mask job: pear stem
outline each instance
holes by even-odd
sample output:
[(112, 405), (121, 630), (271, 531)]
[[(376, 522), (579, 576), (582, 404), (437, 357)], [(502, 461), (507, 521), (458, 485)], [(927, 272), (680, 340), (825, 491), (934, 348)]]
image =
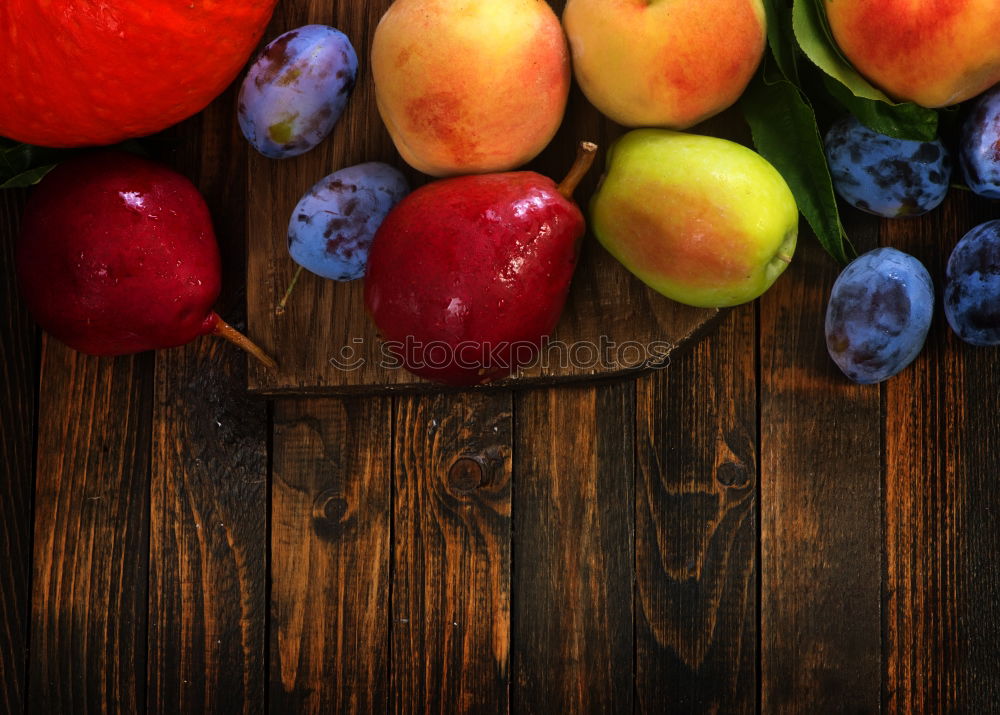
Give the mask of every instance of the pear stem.
[(571, 200), (574, 192), (580, 182), (592, 166), (598, 147), (594, 142), (584, 141), (579, 144), (576, 158), (569, 172), (563, 180), (557, 187), (559, 193), (567, 199)]
[(281, 315), (285, 312), (287, 303), (303, 271), (303, 266), (299, 265), (282, 298), (275, 308), (275, 315)]
[(254, 357), (266, 366), (272, 369), (277, 369), (277, 363), (258, 346), (247, 337), (228, 324), (219, 316), (216, 314), (217, 321), (212, 333), (232, 343), (245, 351)]

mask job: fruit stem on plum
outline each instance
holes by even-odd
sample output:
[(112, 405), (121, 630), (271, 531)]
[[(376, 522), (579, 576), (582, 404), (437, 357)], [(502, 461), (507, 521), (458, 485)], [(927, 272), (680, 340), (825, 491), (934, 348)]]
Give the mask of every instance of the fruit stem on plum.
[(212, 333), (232, 343), (247, 352), (266, 366), (272, 369), (277, 369), (277, 363), (258, 346), (247, 337), (235, 329), (216, 314), (217, 321)]
[(579, 144), (575, 161), (566, 177), (558, 184), (557, 189), (561, 195), (570, 201), (577, 186), (592, 166), (598, 147), (594, 142), (584, 141)]
[(282, 298), (275, 308), (275, 315), (282, 315), (285, 311), (289, 298), (295, 287), (303, 271), (303, 266), (300, 265), (295, 273)]

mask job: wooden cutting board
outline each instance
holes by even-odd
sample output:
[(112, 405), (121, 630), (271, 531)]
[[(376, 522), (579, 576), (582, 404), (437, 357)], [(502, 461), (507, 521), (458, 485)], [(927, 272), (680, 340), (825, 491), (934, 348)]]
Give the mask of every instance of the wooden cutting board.
[[(309, 23), (329, 24), (345, 32), (355, 45), (360, 63), (357, 86), (345, 112), (328, 139), (309, 153), (288, 160), (269, 160), (249, 148), (247, 300), (249, 335), (278, 360), (279, 369), (271, 371), (252, 360), (247, 380), (252, 391), (268, 394), (325, 394), (435, 389), (435, 385), (385, 363), (376, 329), (364, 311), (362, 281), (333, 282), (304, 271), (283, 315), (274, 310), (297, 269), (286, 249), (288, 218), (303, 193), (321, 178), (338, 169), (366, 161), (383, 161), (403, 169), (414, 188), (430, 179), (408, 168), (398, 155), (378, 115), (368, 61), (374, 29), (391, 0), (364, 2), (357, 0), (281, 0), (264, 42), (290, 29)], [(615, 261), (588, 232), (565, 312), (539, 362), (492, 386), (513, 387), (607, 378), (667, 364), (671, 351), (695, 338), (719, 311), (682, 306), (651, 291)], [(572, 163), (579, 140), (592, 140), (600, 146), (595, 167), (577, 191), (576, 199), (585, 208), (599, 180), (609, 144), (624, 131), (598, 113), (574, 86), (563, 125), (551, 145), (528, 167), (560, 180)], [(745, 141), (743, 123), (733, 115), (724, 115), (695, 130)], [(555, 12), (561, 13), (563, 2), (552, 2)]]

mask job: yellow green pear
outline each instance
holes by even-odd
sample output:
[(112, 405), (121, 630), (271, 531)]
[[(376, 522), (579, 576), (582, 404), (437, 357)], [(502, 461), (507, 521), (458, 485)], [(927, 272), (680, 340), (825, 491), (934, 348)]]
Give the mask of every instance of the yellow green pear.
[(799, 212), (790, 189), (778, 171), (760, 155), (741, 145), (727, 140), (660, 129), (642, 129), (626, 133), (610, 149), (605, 176), (591, 203), (591, 228), (602, 245), (631, 272), (656, 291), (676, 301), (698, 307), (727, 307), (751, 301), (767, 290), (790, 263), (796, 244)]

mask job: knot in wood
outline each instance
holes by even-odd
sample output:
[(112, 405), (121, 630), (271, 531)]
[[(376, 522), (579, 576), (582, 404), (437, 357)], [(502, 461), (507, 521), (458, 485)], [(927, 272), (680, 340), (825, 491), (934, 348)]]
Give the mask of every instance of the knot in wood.
[(334, 525), (344, 520), (348, 509), (348, 504), (338, 490), (332, 489), (326, 489), (317, 494), (313, 504), (313, 522), (324, 522), (330, 525)]
[(451, 490), (461, 493), (469, 492), (486, 484), (486, 475), (481, 464), (476, 459), (469, 457), (461, 457), (454, 462), (449, 470), (448, 477), (448, 484)]
[(716, 479), (723, 485), (727, 487), (741, 487), (746, 485), (749, 480), (749, 474), (745, 465), (731, 461), (727, 461), (717, 468)]

